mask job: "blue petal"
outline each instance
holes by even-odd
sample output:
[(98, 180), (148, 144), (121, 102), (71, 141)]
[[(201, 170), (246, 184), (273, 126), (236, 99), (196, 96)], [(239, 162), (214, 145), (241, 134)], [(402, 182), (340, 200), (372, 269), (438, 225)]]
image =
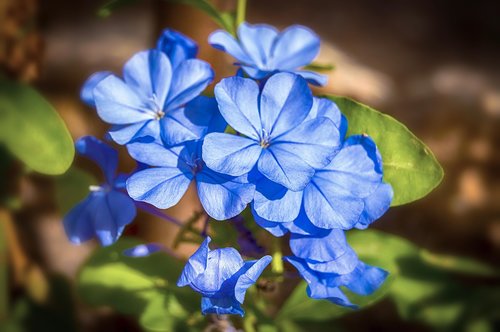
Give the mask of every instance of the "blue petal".
[(318, 272), (327, 273), (344, 274), (349, 273), (355, 269), (358, 263), (357, 257), (354, 251), (347, 243), (343, 231), (333, 229), (325, 235), (305, 236), (292, 233), (290, 240), (290, 247), (294, 255), (305, 260), (309, 268)]
[(252, 201), (255, 190), (255, 184), (248, 183), (247, 176), (242, 176), (234, 178), (212, 171), (205, 167), (203, 170), (196, 175), (196, 179), (199, 199), (206, 212), (213, 218), (217, 220), (226, 220), (235, 216), (242, 212), (248, 204)]
[(326, 86), (328, 82), (329, 77), (326, 75), (320, 74), (315, 72), (302, 70), (296, 70), (292, 72), (298, 75), (299, 75), (305, 79), (308, 83), (318, 86)]
[(179, 107), (189, 102), (199, 95), (211, 82), (214, 76), (214, 73), (209, 64), (204, 61), (196, 59), (190, 59), (181, 63), (175, 70), (173, 74), (170, 90), (166, 103), (163, 108), (164, 111), (169, 111)]
[(380, 268), (371, 266), (366, 264), (360, 261), (356, 268), (347, 278), (347, 276), (343, 279), (350, 279), (344, 281), (346, 287), (353, 292), (357, 294), (366, 296), (371, 294), (377, 290), (384, 282), (388, 276), (388, 272)]
[(169, 58), (173, 68), (175, 69), (182, 61), (196, 57), (198, 50), (198, 46), (194, 41), (183, 34), (177, 31), (170, 29), (164, 29), (160, 37), (157, 42), (157, 49), (165, 53)]
[(224, 30), (217, 30), (210, 35), (208, 39), (209, 44), (215, 48), (223, 51), (229, 54), (235, 58), (240, 62), (247, 64), (253, 63), (252, 61), (245, 51), (231, 34)]
[(168, 112), (164, 118), (160, 120), (162, 131), (162, 139), (166, 146), (170, 146), (190, 140), (202, 139), (208, 132), (223, 132), (227, 124), (220, 113), (215, 99), (203, 96), (199, 96), (189, 103), (185, 108), (181, 108)]
[(259, 99), (259, 87), (253, 80), (239, 77), (231, 77), (222, 80), (215, 87), (214, 91), (219, 107), (221, 114), (232, 128), (239, 132), (256, 140), (259, 140), (262, 133), (262, 128), (260, 120), (258, 101)]
[(149, 50), (136, 53), (124, 66), (123, 71), (124, 80), (128, 86), (141, 96), (143, 101), (153, 98), (154, 105), (160, 109), (151, 111), (163, 110), (161, 108), (165, 101), (170, 88), (172, 77), (172, 69), (171, 64), (168, 58), (163, 52), (156, 50)]
[(288, 150), (282, 149), (282, 145), (276, 144), (277, 145), (272, 145), (266, 149), (262, 149), (262, 153), (258, 161), (258, 170), (269, 179), (280, 184), (293, 191), (300, 191), (305, 188), (314, 174), (314, 169), (301, 158)]
[(243, 304), (245, 295), (248, 288), (254, 284), (255, 284), (257, 280), (264, 270), (269, 264), (272, 260), (272, 256), (267, 255), (256, 261), (246, 261), (242, 270), (246, 271), (239, 276), (234, 289), (235, 297), (241, 304)]
[(255, 195), (254, 198), (253, 208), (257, 215), (269, 221), (282, 222), (290, 222), (297, 218), (299, 213), (302, 201), (302, 191), (295, 192), (287, 189), (287, 188), (264, 177), (257, 182)]
[(303, 26), (297, 25), (293, 25), (281, 32), (275, 41), (273, 50), (274, 62), (275, 68), (281, 70), (292, 70), (306, 65), (312, 62), (319, 52), (320, 48), (320, 38), (311, 30)]
[(338, 107), (334, 102), (326, 98), (313, 97), (313, 105), (307, 119), (313, 119), (319, 117), (326, 117), (333, 121), (333, 122), (338, 129), (340, 133), (340, 139), (343, 140), (346, 134), (348, 125), (347, 120)]
[(151, 119), (153, 120), (149, 120), (128, 125), (116, 125), (112, 127), (108, 133), (114, 141), (118, 144), (125, 145), (137, 141), (154, 141), (158, 139), (160, 131), (159, 121)]
[(179, 202), (186, 191), (193, 177), (192, 173), (180, 169), (175, 167), (160, 167), (143, 170), (132, 175), (127, 181), (127, 190), (129, 194), (134, 200), (146, 202), (163, 209), (171, 207)]
[(80, 244), (93, 238), (94, 236), (94, 231), (92, 219), (95, 205), (96, 197), (92, 193), (83, 200), (83, 201), (74, 206), (64, 218), (63, 223), (66, 235), (71, 242), (75, 244)]
[(378, 186), (382, 179), (382, 174), (377, 171), (377, 166), (370, 157), (370, 151), (363, 144), (345, 145), (325, 169), (317, 171), (309, 186), (304, 190), (304, 201), (306, 213), (313, 224), (321, 228), (330, 228), (351, 229), (358, 221), (364, 208), (364, 198), (371, 194)]
[(93, 91), (95, 87), (99, 82), (105, 78), (110, 75), (112, 75), (112, 73), (108, 71), (104, 71), (102, 72), (97, 72), (91, 75), (84, 83), (80, 92), (80, 97), (83, 102), (89, 106), (95, 107), (95, 103), (94, 98)]
[(273, 71), (263, 70), (259, 69), (259, 68), (246, 65), (241, 65), (242, 70), (247, 74), (247, 76), (252, 78), (253, 79), (258, 80), (262, 80), (266, 78), (268, 76), (273, 73)]
[(208, 255), (207, 266), (204, 272), (197, 277), (191, 284), (192, 288), (204, 296), (225, 295), (230, 294), (235, 290), (222, 288), (227, 285), (232, 286), (225, 282), (231, 278), (236, 273), (240, 270), (244, 263), (240, 255), (236, 249), (232, 248), (222, 248), (209, 251)]
[(263, 88), (260, 100), (260, 116), (263, 128), (272, 139), (295, 128), (306, 118), (312, 106), (313, 102), (312, 93), (304, 79), (299, 76), (289, 73), (278, 73), (269, 78)]
[(277, 237), (280, 237), (288, 233), (288, 227), (293, 223), (291, 222), (284, 223), (282, 222), (276, 222), (270, 221), (260, 217), (256, 212), (252, 209), (253, 216), (256, 223), (260, 226), (265, 229), (273, 235)]
[(326, 229), (319, 228), (312, 224), (307, 215), (302, 204), (298, 217), (291, 224), (287, 225), (287, 229), (292, 233), (299, 235), (318, 236), (322, 236), (330, 231)]
[(109, 75), (98, 83), (94, 89), (94, 99), (99, 117), (105, 122), (113, 124), (129, 124), (154, 119), (155, 115), (152, 110), (147, 109), (148, 106), (143, 99), (142, 95), (127, 85), (119, 78), (114, 75)]
[(371, 195), (364, 199), (365, 204), (363, 213), (362, 213), (358, 222), (355, 227), (359, 229), (365, 229), (373, 222), (379, 218), (389, 209), (393, 196), (393, 191), (391, 185), (385, 183), (381, 183), (377, 189)]
[(252, 60), (251, 63), (262, 69), (270, 65), (272, 66), (272, 53), (274, 41), (278, 35), (278, 31), (270, 25), (260, 24), (251, 25), (245, 22), (243, 22), (238, 28), (237, 35), (242, 47)]
[(125, 256), (132, 257), (146, 257), (152, 254), (157, 252), (162, 251), (163, 247), (162, 245), (154, 243), (149, 243), (151, 244), (143, 244), (124, 250), (123, 253)]
[(334, 124), (329, 118), (324, 117), (320, 117), (302, 123), (294, 129), (278, 137), (274, 138), (271, 144), (270, 149), (280, 148), (296, 156), (304, 161), (312, 167), (318, 169), (325, 167), (331, 161), (335, 154), (335, 152), (339, 150), (342, 143), (337, 129)]
[(118, 155), (117, 151), (98, 139), (92, 136), (84, 136), (75, 142), (75, 148), (79, 154), (88, 158), (95, 162), (98, 165), (105, 175), (106, 181), (108, 184), (112, 184), (115, 176), (118, 163)]
[(183, 170), (188, 171), (188, 165), (182, 165), (183, 158), (180, 157), (185, 153), (185, 147), (181, 145), (167, 149), (163, 145), (156, 143), (133, 143), (127, 145), (127, 149), (131, 157), (137, 161), (151, 166), (166, 167), (181, 167)]
[(239, 176), (248, 173), (253, 168), (260, 156), (262, 149), (256, 142), (250, 139), (239, 136), (221, 133), (211, 133), (206, 136), (203, 143), (203, 159), (207, 166), (213, 170), (223, 174), (234, 176)]
[(177, 287), (183, 287), (190, 284), (201, 274), (207, 269), (208, 254), (210, 250), (209, 245), (211, 238), (207, 237), (200, 246), (197, 250), (188, 260), (177, 282)]
[(221, 315), (235, 314), (239, 315), (243, 317), (245, 311), (241, 307), (240, 303), (233, 298), (229, 297), (214, 298), (210, 297), (202, 297), (201, 305), (202, 315), (212, 314)]

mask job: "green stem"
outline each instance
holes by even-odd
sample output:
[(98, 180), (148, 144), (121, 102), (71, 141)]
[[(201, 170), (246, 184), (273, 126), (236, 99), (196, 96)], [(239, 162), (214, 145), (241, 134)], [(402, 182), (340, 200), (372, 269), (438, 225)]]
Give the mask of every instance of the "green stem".
[(272, 271), (277, 274), (283, 274), (284, 270), (284, 267), (282, 257), (283, 257), (281, 249), (281, 239), (277, 237), (273, 239), (273, 252), (272, 259), (273, 257), (272, 264)]
[(238, 0), (237, 7), (236, 17), (235, 28), (237, 29), (239, 25), (245, 21), (246, 11), (247, 4), (247, 0)]

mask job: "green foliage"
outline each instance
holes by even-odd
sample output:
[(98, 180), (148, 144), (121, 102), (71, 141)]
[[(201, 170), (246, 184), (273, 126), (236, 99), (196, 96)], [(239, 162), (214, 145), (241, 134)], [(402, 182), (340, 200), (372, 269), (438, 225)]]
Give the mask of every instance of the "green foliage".
[[(6, 231), (4, 228), (5, 221), (0, 219), (0, 321), (3, 321), (7, 317), (8, 311), (8, 296), (9, 290), (8, 278), (7, 253), (7, 244)], [(0, 218), (2, 218), (4, 214), (0, 214)]]
[(97, 13), (97, 15), (103, 18), (105, 18), (111, 15), (113, 11), (114, 11), (120, 8), (128, 5), (137, 3), (140, 0), (110, 0), (100, 7)]
[(139, 241), (129, 238), (124, 238), (111, 246), (97, 249), (96, 251), (82, 269), (78, 277), (77, 286), (79, 296), (87, 303), (94, 306), (108, 306), (120, 313), (137, 317), (141, 325), (148, 331), (169, 331), (192, 330), (200, 322), (199, 313), (199, 297), (189, 289), (176, 287), (176, 282), (183, 268), (183, 263), (164, 254), (157, 253), (147, 257), (135, 258), (127, 257), (122, 254), (123, 250), (138, 245)]
[[(370, 296), (364, 297), (346, 292), (351, 301), (365, 308), (388, 296), (394, 302), (402, 319), (422, 322), (438, 330), (455, 331), (471, 330), (477, 326), (486, 331), (493, 328), (491, 322), (500, 318), (496, 310), (500, 296), (500, 288), (477, 285), (466, 285), (455, 275), (449, 272), (459, 272), (476, 278), (481, 276), (498, 277), (497, 270), (470, 259), (432, 254), (397, 236), (373, 230), (348, 232), (348, 241), (358, 254), (360, 259), (372, 265), (379, 266), (390, 272), (390, 276), (379, 290)], [(314, 324), (316, 330), (331, 330), (331, 321), (353, 311), (333, 304), (327, 301), (310, 299), (306, 293), (307, 283), (301, 282), (286, 301), (277, 317), (277, 322), (282, 331), (288, 331), (291, 325), (296, 331), (307, 330)]]
[(394, 198), (392, 202), (392, 206), (402, 205), (424, 197), (440, 183), (444, 175), (442, 168), (428, 147), (402, 124), (393, 118), (389, 116), (348, 98), (335, 96), (326, 96), (336, 102), (342, 112), (348, 118), (348, 135), (361, 134), (368, 134), (376, 143), (382, 156), (384, 168), (384, 180), (392, 185), (394, 192)]
[(0, 142), (5, 144), (9, 151), (32, 169), (38, 172), (51, 175), (62, 174), (70, 167), (75, 153), (72, 139), (64, 123), (52, 106), (35, 90), (23, 84), (5, 80), (0, 80)]
[(336, 68), (335, 67), (333, 64), (329, 63), (320, 63), (314, 62), (304, 67), (304, 70), (314, 71), (321, 72), (327, 72), (332, 71)]
[(56, 194), (56, 200), (60, 210), (61, 215), (65, 215), (69, 211), (89, 194), (89, 186), (98, 184), (97, 180), (90, 174), (73, 166), (64, 174), (55, 178)]

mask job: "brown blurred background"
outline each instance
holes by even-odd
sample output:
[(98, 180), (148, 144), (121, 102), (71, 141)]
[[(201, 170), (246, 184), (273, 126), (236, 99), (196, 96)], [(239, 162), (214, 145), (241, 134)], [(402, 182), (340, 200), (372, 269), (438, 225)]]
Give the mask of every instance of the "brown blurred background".
[[(500, 258), (500, 6), (497, 1), (395, 1), (279, 0), (248, 0), (247, 20), (252, 23), (267, 23), (283, 28), (292, 24), (302, 24), (310, 27), (322, 37), (323, 43), (318, 62), (335, 64), (335, 70), (331, 72), (329, 86), (318, 91), (351, 96), (397, 118), (406, 125), (429, 146), (443, 166), (446, 173), (443, 183), (426, 198), (408, 205), (391, 209), (374, 227), (388, 232), (400, 235), (423, 247), (439, 253), (467, 256), (498, 266)], [(165, 27), (171, 27), (187, 34), (199, 41), (201, 58), (212, 62), (219, 78), (233, 74), (231, 59), (207, 45), (206, 36), (217, 27), (203, 14), (188, 7), (157, 1), (142, 1), (120, 9), (105, 19), (95, 16), (102, 0), (67, 1), (63, 0), (40, 1), (0, 0), (0, 3), (24, 2), (33, 4), (35, 9), (29, 14), (36, 18), (37, 38), (29, 44), (37, 65), (20, 74), (21, 78), (35, 83), (54, 105), (66, 122), (74, 138), (89, 134), (102, 137), (106, 128), (93, 111), (79, 102), (79, 89), (87, 77), (95, 71), (110, 70), (119, 73), (124, 62), (135, 52), (153, 46), (160, 30)], [(94, 245), (72, 246), (67, 241), (58, 215), (47, 209), (47, 213), (25, 214), (21, 235), (28, 245), (28, 256), (40, 261), (45, 269), (73, 276)], [(354, 330), (385, 328), (421, 330), (426, 328), (402, 322), (388, 309), (369, 309), (364, 325), (351, 324)], [(138, 225), (131, 230), (149, 240), (170, 243), (175, 231), (164, 224), (141, 215)], [(192, 194), (170, 212), (181, 219), (191, 216), (196, 199)], [(130, 170), (134, 165), (123, 155), (123, 170)], [(233, 7), (232, 0), (221, 0), (217, 3), (224, 8)], [(111, 331), (102, 325), (99, 330), (93, 322), (87, 322), (90, 330)], [(77, 158), (77, 164), (90, 168), (89, 164)], [(382, 317), (377, 314), (382, 310), (387, 314)]]

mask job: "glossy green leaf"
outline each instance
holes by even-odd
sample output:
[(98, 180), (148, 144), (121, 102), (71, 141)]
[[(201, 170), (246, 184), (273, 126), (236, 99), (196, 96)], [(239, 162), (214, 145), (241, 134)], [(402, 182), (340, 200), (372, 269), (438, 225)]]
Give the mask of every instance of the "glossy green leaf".
[(199, 297), (189, 289), (183, 288), (178, 288), (175, 284), (184, 264), (164, 254), (157, 253), (147, 257), (136, 258), (124, 256), (122, 252), (126, 249), (138, 245), (138, 241), (128, 238), (123, 238), (113, 245), (108, 247), (99, 248), (84, 266), (79, 275), (77, 287), (79, 296), (88, 304), (96, 306), (108, 306), (121, 313), (136, 316), (145, 329), (152, 331), (172, 331), (177, 324), (184, 326), (191, 312), (199, 311)]
[(73, 166), (64, 174), (55, 178), (56, 194), (56, 198), (60, 211), (61, 215), (65, 215), (69, 211), (89, 194), (89, 186), (98, 184), (97, 180), (90, 174)]
[(443, 170), (429, 148), (402, 124), (393, 118), (389, 116), (348, 98), (335, 96), (326, 96), (336, 102), (342, 112), (348, 118), (348, 135), (361, 134), (368, 134), (376, 143), (382, 156), (384, 168), (384, 180), (392, 185), (394, 192), (393, 206), (405, 204), (420, 199), (432, 191), (441, 181), (444, 175)]
[(73, 160), (75, 151), (72, 139), (64, 123), (56, 111), (40, 94), (30, 87), (13, 81), (0, 80), (0, 141), (6, 145), (10, 152), (32, 169), (41, 173), (53, 175), (64, 173), (70, 166)]
[(478, 276), (491, 277), (500, 276), (500, 271), (493, 267), (469, 258), (449, 255), (439, 255), (426, 250), (421, 250), (420, 255), (423, 261), (430, 265), (452, 272), (467, 274)]

